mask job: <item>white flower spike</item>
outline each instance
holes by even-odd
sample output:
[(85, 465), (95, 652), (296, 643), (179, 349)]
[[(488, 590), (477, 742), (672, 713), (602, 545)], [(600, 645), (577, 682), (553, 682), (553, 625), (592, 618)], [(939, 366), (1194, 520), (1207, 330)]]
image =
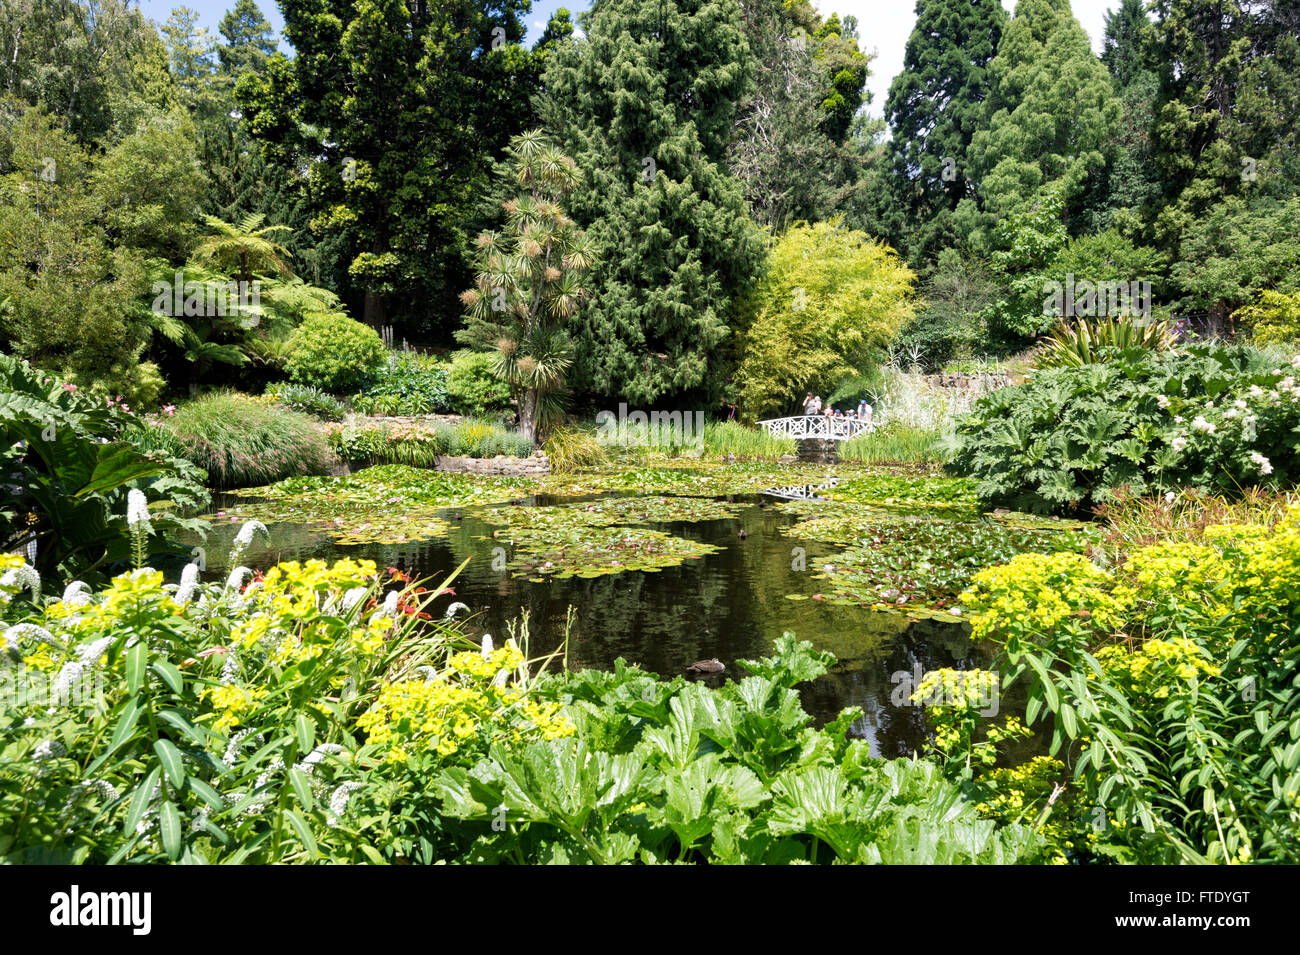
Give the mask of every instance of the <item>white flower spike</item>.
[(137, 489), (133, 489), (128, 492), (127, 509), (127, 521), (132, 530), (148, 534), (152, 532), (148, 509), (147, 500), (143, 492)]

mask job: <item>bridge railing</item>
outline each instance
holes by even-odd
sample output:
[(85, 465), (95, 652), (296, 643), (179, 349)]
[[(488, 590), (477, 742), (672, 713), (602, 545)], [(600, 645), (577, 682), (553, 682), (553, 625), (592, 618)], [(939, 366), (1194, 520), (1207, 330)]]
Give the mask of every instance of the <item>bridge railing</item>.
[(847, 440), (874, 429), (874, 423), (853, 418), (841, 418), (822, 415), (807, 415), (763, 420), (758, 423), (774, 437), (789, 437), (797, 440), (814, 439)]

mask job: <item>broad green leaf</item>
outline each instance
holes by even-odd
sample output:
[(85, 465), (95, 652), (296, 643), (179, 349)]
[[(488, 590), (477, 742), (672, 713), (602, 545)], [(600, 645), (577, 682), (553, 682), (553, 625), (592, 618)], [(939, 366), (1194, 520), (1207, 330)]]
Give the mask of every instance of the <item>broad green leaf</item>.
[(306, 714), (300, 713), (295, 716), (295, 727), (300, 751), (305, 754), (310, 753), (314, 749), (315, 731), (315, 724)]
[(172, 787), (179, 789), (184, 785), (186, 775), (181, 754), (175, 745), (170, 740), (160, 739), (154, 743), (153, 749), (158, 756), (163, 767), (167, 780)]
[(128, 811), (124, 819), (123, 828), (124, 834), (129, 837), (134, 836), (139, 825), (147, 810), (162, 772), (161, 764), (152, 767), (138, 785), (130, 800)]
[(139, 693), (143, 683), (149, 656), (149, 647), (146, 640), (139, 638), (131, 647), (127, 648), (125, 664), (128, 693), (133, 696)]
[(180, 816), (176, 806), (169, 800), (165, 800), (160, 807), (159, 818), (160, 833), (164, 850), (169, 858), (174, 861), (178, 858), (183, 847)]
[(86, 484), (75, 492), (74, 496), (79, 498), (117, 488), (137, 479), (154, 475), (164, 470), (163, 465), (144, 457), (132, 444), (111, 444), (100, 446), (94, 470)]
[(315, 838), (308, 824), (296, 810), (286, 810), (285, 816), (312, 859), (317, 859), (320, 855)]
[(306, 773), (296, 767), (289, 770), (289, 776), (292, 787), (299, 802), (308, 812), (314, 808), (314, 799), (310, 780)]
[(184, 680), (180, 670), (168, 660), (157, 660), (150, 667), (173, 693), (181, 695), (183, 691)]

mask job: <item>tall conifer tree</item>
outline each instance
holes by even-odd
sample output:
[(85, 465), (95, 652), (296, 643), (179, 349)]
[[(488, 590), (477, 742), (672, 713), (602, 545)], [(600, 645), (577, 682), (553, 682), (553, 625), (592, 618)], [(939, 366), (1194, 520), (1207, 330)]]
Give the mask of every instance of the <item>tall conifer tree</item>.
[(917, 0), (915, 26), (907, 42), (903, 71), (891, 82), (885, 113), (892, 132), (881, 199), (880, 222), (888, 237), (916, 263), (955, 240), (950, 215), (967, 192), (968, 170), (967, 149), (983, 115), (982, 106), (989, 89), (987, 70), (997, 48), (1008, 17), (998, 0)]
[(972, 139), (969, 156), (979, 202), (964, 198), (955, 214), (960, 229), (978, 246), (991, 246), (993, 222), (1027, 210), (1048, 194), (1058, 193), (1066, 199), (1067, 213), (1078, 210), (1091, 178), (1102, 174), (1116, 151), (1115, 137), (1124, 111), (1106, 69), (1092, 51), (1089, 38), (1073, 15), (1068, 0), (1020, 0), (989, 68), (991, 91), (984, 105), (985, 123)]
[(749, 89), (752, 64), (734, 0), (604, 0), (584, 18), (585, 41), (555, 50), (544, 77), (547, 96), (542, 115), (562, 148), (584, 172), (584, 182), (570, 197), (571, 214), (584, 227), (599, 266), (592, 274), (592, 302), (572, 329), (576, 348), (574, 380), (585, 382), (592, 391), (642, 404), (673, 396), (717, 396), (726, 382), (724, 342), (729, 335), (737, 294), (748, 286), (761, 258), (760, 234), (746, 214), (741, 185), (727, 173), (724, 162), (738, 103)]

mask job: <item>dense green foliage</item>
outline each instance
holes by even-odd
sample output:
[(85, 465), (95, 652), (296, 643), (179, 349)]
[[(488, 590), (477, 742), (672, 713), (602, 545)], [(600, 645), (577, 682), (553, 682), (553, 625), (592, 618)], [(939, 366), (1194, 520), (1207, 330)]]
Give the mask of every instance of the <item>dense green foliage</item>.
[[(1077, 834), (1090, 829), (1096, 855), (1130, 863), (1266, 862), (1294, 864), (1298, 858), (1294, 834), (1300, 802), (1300, 722), (1294, 685), (1300, 668), (1300, 599), (1292, 569), (1300, 553), (1295, 504), (1274, 524), (1257, 511), (1244, 523), (1218, 524), (1190, 514), (1191, 538), (1127, 549), (1122, 564), (1108, 571), (1078, 557), (1016, 557), (1009, 564), (982, 572), (964, 598), (971, 609), (975, 638), (992, 638), (1000, 647), (999, 667), (1008, 686), (1023, 682), (1028, 689), (1025, 722), (1051, 721), (1051, 753), (1068, 760), (1086, 812), (1072, 820)], [(1193, 502), (1189, 508), (1209, 518), (1211, 510)], [(1058, 781), (1065, 767), (1056, 763)]]
[(192, 160), (187, 119), (173, 115), (152, 117), (106, 153), (85, 148), (63, 129), (61, 120), (42, 109), (9, 103), (0, 126), (0, 236), (0, 344), (8, 351), (103, 396), (123, 395), (138, 404), (152, 405), (164, 385), (156, 365), (142, 359), (160, 329), (158, 316), (140, 308), (137, 301), (147, 289), (147, 256), (172, 254), (194, 232), (201, 178)]
[(989, 88), (980, 129), (973, 135), (968, 154), (973, 177), (979, 182), (980, 211), (972, 198), (963, 199), (954, 215), (960, 231), (978, 246), (990, 246), (990, 226), (997, 220), (1026, 210), (1039, 198), (1056, 191), (1072, 202), (1081, 195), (1088, 177), (1099, 173), (1107, 164), (1122, 107), (1105, 68), (1091, 51), (1089, 39), (1070, 10), (1068, 0), (1025, 0), (1019, 4), (988, 66)]
[(1265, 289), (1257, 302), (1238, 311), (1237, 318), (1251, 323), (1253, 340), (1262, 344), (1300, 341), (1300, 293), (1285, 294)]
[[(4, 587), (5, 652), (22, 658), (15, 694), (4, 696), (4, 720), (20, 726), (4, 743), (5, 759), (43, 771), (0, 776), (0, 818), (5, 818), (4, 857), (13, 862), (501, 861), (966, 862), (1034, 861), (1043, 843), (1028, 827), (985, 821), (932, 763), (872, 759), (866, 741), (845, 739), (856, 709), (821, 730), (812, 728), (794, 687), (823, 673), (834, 658), (785, 636), (774, 657), (743, 662), (753, 675), (717, 690), (624, 667), (537, 679), (515, 644), (461, 653), (453, 624), (423, 624), (417, 613), (434, 599), (412, 585), (385, 594), (372, 562), (314, 562), (273, 567), (256, 588), (200, 584), (191, 572), (178, 588), (164, 589), (162, 573), (120, 575), (104, 593), (71, 594), (17, 620), (7, 577)], [(49, 690), (49, 673), (65, 674), (74, 660), (85, 678)], [(50, 692), (64, 694), (59, 708), (43, 705)], [(310, 606), (291, 613), (285, 608), (306, 595)], [(74, 631), (68, 615), (93, 621)], [(491, 826), (503, 807), (510, 826)]]
[(488, 353), (462, 350), (452, 353), (447, 370), (446, 388), (450, 405), (456, 412), (473, 416), (488, 416), (502, 414), (511, 408), (510, 385), (493, 373), (494, 358)]
[[(753, 675), (715, 690), (677, 678), (669, 683), (620, 663), (612, 673), (587, 671), (566, 677), (555, 689), (577, 731), (576, 738), (515, 748), (495, 746), (476, 767), (447, 769), (435, 784), (449, 816), (478, 822), (469, 832), (477, 839), (462, 846), (482, 861), (545, 862), (653, 862), (766, 863), (815, 862), (914, 863), (1029, 862), (1037, 858), (1042, 844), (1027, 826), (1000, 827), (981, 818), (931, 763), (903, 760), (884, 763), (869, 757), (866, 741), (845, 739), (854, 709), (819, 731), (811, 728), (794, 686), (822, 673), (834, 658), (786, 635), (773, 657), (741, 662)], [(488, 826), (496, 806), (518, 823), (497, 834)]]
[(903, 69), (891, 82), (885, 113), (892, 131), (882, 182), (886, 195), (881, 198), (882, 229), (896, 246), (907, 251), (914, 265), (956, 239), (952, 214), (972, 187), (972, 172), (967, 153), (980, 123), (990, 87), (988, 70), (1006, 26), (1007, 14), (998, 0), (917, 0), (917, 19), (906, 48)]
[(1037, 513), (1071, 511), (1110, 501), (1121, 487), (1139, 495), (1189, 486), (1224, 492), (1260, 484), (1290, 485), (1298, 471), (1300, 410), (1295, 364), (1249, 347), (1192, 346), (1176, 352), (1103, 351), (1104, 363), (1044, 370), (1022, 385), (1001, 389), (978, 401), (956, 430), (950, 469), (978, 478), (981, 498)]
[(478, 217), (474, 194), (485, 189), (489, 161), (528, 120), (530, 105), (518, 87), (536, 82), (537, 61), (518, 44), (524, 34), (520, 16), (528, 6), (518, 0), (490, 4), (459, 0), (411, 7), (397, 0), (376, 0), (327, 8), (306, 0), (288, 0), (280, 5), (295, 57), (273, 56), (261, 73), (245, 73), (238, 85), (239, 103), (269, 162), (279, 165), (308, 164), (306, 199), (314, 230), (337, 244), (340, 275), (365, 321), (376, 326), (392, 318), (404, 318), (415, 327), (436, 328), (455, 313), (454, 297), (467, 282), (465, 233)]
[(127, 497), (133, 491), (146, 495), (156, 532), (146, 541), (148, 554), (176, 554), (175, 540), (180, 529), (196, 530), (196, 522), (181, 515), (181, 509), (204, 506), (208, 501), (201, 474), (190, 462), (162, 452), (141, 452), (134, 439), (140, 425), (127, 406), (86, 395), (72, 384), (43, 375), (23, 361), (0, 355), (0, 542), (0, 552), (20, 551), (36, 555), (32, 565), (43, 578), (97, 580), (122, 568), (131, 552), (125, 518)]
[(416, 354), (392, 353), (387, 358), (386, 366), (366, 388), (353, 398), (353, 404), (358, 412), (368, 414), (409, 416), (442, 413), (451, 409), (448, 371), (435, 361)]
[(585, 42), (559, 48), (546, 64), (543, 120), (583, 173), (583, 183), (573, 192), (567, 210), (587, 234), (598, 269), (591, 278), (592, 302), (575, 329), (574, 376), (595, 393), (617, 393), (638, 404), (685, 392), (719, 393), (723, 376), (723, 347), (735, 318), (736, 299), (756, 273), (761, 259), (760, 236), (745, 212), (742, 186), (727, 173), (724, 161), (738, 102), (749, 89), (754, 66), (740, 26), (738, 5), (728, 0), (670, 0), (650, 6), (635, 0), (609, 0), (587, 14)]
[[(279, 0), (283, 37), (254, 0), (233, 0), (220, 20), (183, 7), (150, 22), (127, 0), (0, 0), (0, 862), (1288, 862), (1298, 856), (1300, 465), (1300, 5), (1294, 0), (1115, 0), (1097, 54), (1065, 1), (922, 0), (881, 120), (867, 110), (874, 27), (805, 0), (603, 0), (532, 24), (530, 0)], [(857, 712), (820, 708), (832, 657), (791, 636), (717, 681), (662, 680), (631, 665), (569, 673), (569, 613), (558, 676), (527, 658), (527, 614), (479, 648), (454, 615), (487, 591), (421, 586), (360, 560), (239, 567), (259, 523), (296, 523), (292, 547), (383, 547), (393, 561), (491, 552), (494, 595), (565, 593), (651, 615), (652, 573), (727, 599), (724, 569), (798, 583), (750, 591), (770, 621), (851, 631), (854, 660), (942, 649), (957, 661), (967, 621), (986, 669), (931, 670), (892, 705), (925, 705), (928, 724), (868, 710), (865, 724), (911, 724), (913, 759), (874, 760)], [(839, 408), (869, 400), (876, 429), (840, 446), (841, 464), (811, 464), (749, 421), (795, 412), (808, 391)], [(620, 440), (571, 422), (626, 405), (695, 425), (681, 437)], [(528, 455), (543, 442), (554, 474), (439, 474), (439, 457)], [(225, 584), (206, 582), (206, 486), (242, 489), (211, 531), (234, 539)], [(983, 685), (1012, 692), (991, 719)], [(609, 635), (584, 618), (583, 652)]]
[(914, 313), (910, 297), (914, 275), (889, 249), (862, 233), (850, 231), (837, 220), (810, 226), (800, 222), (787, 231), (772, 248), (766, 271), (753, 293), (753, 323), (748, 327), (736, 381), (746, 417), (752, 419), (789, 413), (808, 390), (830, 395), (847, 379), (867, 377), (882, 359), (887, 345)]
[(267, 388), (266, 394), (273, 396), (276, 401), (290, 409), (308, 414), (326, 421), (340, 421), (345, 417), (349, 409), (345, 402), (312, 386), (289, 383), (280, 383)]
[(310, 385), (335, 394), (348, 393), (371, 384), (380, 374), (386, 355), (381, 339), (372, 329), (346, 316), (336, 315), (314, 315), (305, 320), (292, 335), (286, 368), (290, 378), (301, 384)]

